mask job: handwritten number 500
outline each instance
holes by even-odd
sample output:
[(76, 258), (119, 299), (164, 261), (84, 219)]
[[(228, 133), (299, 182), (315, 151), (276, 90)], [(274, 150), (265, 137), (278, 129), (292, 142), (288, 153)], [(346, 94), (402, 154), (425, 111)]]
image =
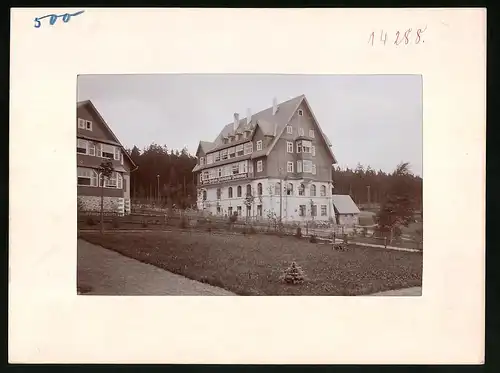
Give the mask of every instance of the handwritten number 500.
[(34, 20), (35, 24), (34, 25), (35, 28), (39, 28), (41, 27), (41, 23), (40, 21), (45, 18), (49, 18), (49, 24), (53, 26), (56, 22), (58, 18), (62, 18), (62, 19), (64, 23), (68, 23), (71, 19), (71, 17), (77, 16), (85, 12), (83, 10), (72, 14), (67, 13), (61, 15), (51, 14), (40, 17), (36, 17)]

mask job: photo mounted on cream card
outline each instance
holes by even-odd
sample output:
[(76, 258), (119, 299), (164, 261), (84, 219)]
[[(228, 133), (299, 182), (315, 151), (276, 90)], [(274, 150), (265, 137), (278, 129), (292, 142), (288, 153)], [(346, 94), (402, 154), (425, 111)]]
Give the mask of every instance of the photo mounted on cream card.
[(78, 230), (77, 289), (79, 295), (257, 295), (360, 296), (373, 295), (422, 296), (423, 247), (422, 75), (412, 75), (158, 74), (104, 75), (78, 75), (76, 113)]

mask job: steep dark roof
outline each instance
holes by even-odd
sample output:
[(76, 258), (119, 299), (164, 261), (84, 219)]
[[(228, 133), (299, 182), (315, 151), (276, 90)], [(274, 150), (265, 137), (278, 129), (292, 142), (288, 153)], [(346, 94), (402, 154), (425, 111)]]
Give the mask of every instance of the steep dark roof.
[(137, 166), (114, 133), (103, 118), (100, 113), (95, 106), (91, 101), (92, 100), (87, 100), (83, 101), (77, 102), (77, 108), (86, 106), (95, 113), (103, 125), (105, 129), (109, 132), (112, 137), (116, 142), (122, 149), (127, 158), (130, 162), (133, 167), (137, 168)]

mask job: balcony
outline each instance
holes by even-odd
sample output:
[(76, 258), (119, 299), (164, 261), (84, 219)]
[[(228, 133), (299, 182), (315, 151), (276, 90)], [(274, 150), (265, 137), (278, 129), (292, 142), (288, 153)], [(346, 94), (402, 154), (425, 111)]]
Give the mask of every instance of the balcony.
[(226, 182), (241, 180), (248, 179), (252, 177), (253, 177), (253, 173), (250, 173), (246, 172), (248, 173), (243, 173), (226, 176), (219, 177), (211, 179), (202, 180), (200, 185), (209, 185), (218, 184)]

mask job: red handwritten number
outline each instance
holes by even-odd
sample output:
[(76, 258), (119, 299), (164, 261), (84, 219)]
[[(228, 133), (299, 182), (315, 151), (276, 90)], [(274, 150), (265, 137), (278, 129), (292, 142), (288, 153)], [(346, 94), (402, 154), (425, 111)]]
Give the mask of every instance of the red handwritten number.
[[(416, 33), (417, 34), (415, 43), (418, 44), (421, 42), (421, 34), (426, 30), (427, 26), (423, 29), (423, 30), (419, 28)], [(423, 40), (422, 41), (423, 43)]]
[(374, 33), (373, 31), (370, 35), (368, 43), (370, 44), (370, 41), (372, 46), (373, 46), (374, 40)]
[(381, 30), (380, 40), (383, 41), (383, 42), (385, 46), (387, 39), (387, 33), (385, 33), (382, 31)]
[(406, 46), (409, 42), (409, 34), (410, 34), (412, 30), (411, 28), (409, 29), (405, 32), (404, 37), (405, 39), (404, 40)]

